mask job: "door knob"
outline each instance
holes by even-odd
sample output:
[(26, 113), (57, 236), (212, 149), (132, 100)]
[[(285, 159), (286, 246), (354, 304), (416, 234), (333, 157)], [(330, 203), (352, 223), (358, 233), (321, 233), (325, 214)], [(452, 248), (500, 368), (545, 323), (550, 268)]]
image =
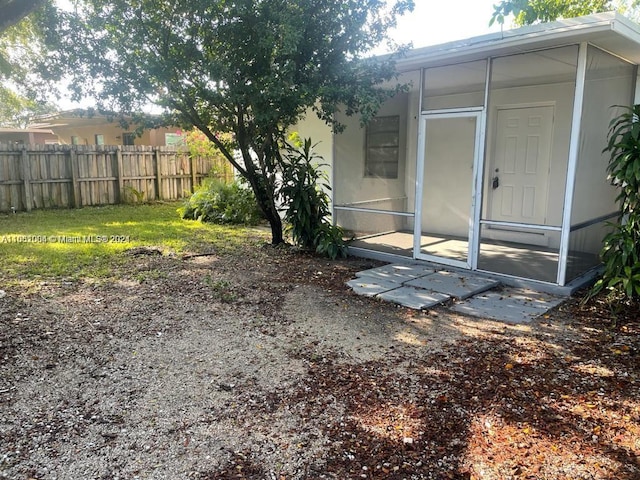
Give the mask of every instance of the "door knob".
[(494, 190), (498, 188), (499, 186), (499, 177), (497, 176), (495, 176), (492, 181), (492, 187)]

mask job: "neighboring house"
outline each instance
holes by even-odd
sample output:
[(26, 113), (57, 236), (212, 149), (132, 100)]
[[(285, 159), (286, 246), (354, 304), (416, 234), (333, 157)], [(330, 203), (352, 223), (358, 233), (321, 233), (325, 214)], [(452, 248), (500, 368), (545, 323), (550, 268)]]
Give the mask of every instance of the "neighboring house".
[(332, 197), (334, 221), (355, 234), (351, 253), (388, 260), (414, 259), (493, 274), (510, 283), (523, 283), (566, 293), (591, 276), (600, 263), (599, 254), (608, 222), (616, 220), (616, 192), (607, 180), (608, 154), (603, 154), (610, 120), (622, 111), (616, 105), (630, 105), (640, 97), (636, 90), (637, 66), (640, 62), (640, 26), (617, 14), (607, 13), (527, 27), (412, 51), (397, 63), (400, 81), (410, 83), (409, 91), (388, 101), (365, 129), (358, 120), (338, 113), (336, 118), (348, 126), (343, 134), (335, 135), (311, 116), (297, 127), (300, 134), (321, 142), (319, 152), (332, 168)]
[(92, 112), (80, 109), (76, 109), (43, 116), (36, 118), (32, 124), (31, 128), (42, 128), (49, 129), (54, 132), (60, 144), (84, 145), (138, 145), (159, 146), (174, 145), (176, 141), (182, 139), (180, 131), (177, 127), (166, 128), (146, 129), (140, 137), (135, 134), (136, 124), (131, 124), (127, 129), (123, 128), (116, 116)]
[(0, 127), (0, 144), (16, 145), (37, 144), (54, 144), (58, 143), (58, 138), (52, 131), (48, 129), (30, 128), (26, 129), (8, 128)]

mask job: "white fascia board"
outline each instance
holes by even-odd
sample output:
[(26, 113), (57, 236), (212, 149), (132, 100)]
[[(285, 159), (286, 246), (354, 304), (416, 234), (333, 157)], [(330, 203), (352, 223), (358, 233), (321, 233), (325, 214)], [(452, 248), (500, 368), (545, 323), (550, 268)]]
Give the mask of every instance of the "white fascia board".
[(640, 46), (640, 25), (629, 19), (617, 13), (611, 23), (612, 30), (617, 33), (632, 41)]

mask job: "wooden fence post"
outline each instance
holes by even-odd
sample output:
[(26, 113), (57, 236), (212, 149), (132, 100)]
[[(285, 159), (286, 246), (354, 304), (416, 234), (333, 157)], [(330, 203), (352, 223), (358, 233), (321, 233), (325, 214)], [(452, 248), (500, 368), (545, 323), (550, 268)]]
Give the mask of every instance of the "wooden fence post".
[(118, 184), (118, 203), (122, 204), (126, 203), (124, 188), (124, 172), (123, 159), (122, 152), (120, 148), (116, 148), (116, 176)]
[(31, 180), (30, 170), (29, 159), (26, 148), (27, 147), (23, 147), (21, 153), (21, 167), (23, 180), (25, 201), (25, 207), (28, 212), (32, 210), (33, 206), (33, 195), (32, 188), (30, 180)]
[(159, 150), (155, 148), (153, 150), (153, 165), (155, 180), (156, 200), (162, 200), (163, 197), (162, 192), (162, 183), (160, 167)]
[(190, 155), (190, 159), (191, 179), (191, 192), (194, 193), (196, 189), (197, 185), (197, 160), (194, 155)]
[(81, 198), (80, 188), (78, 178), (78, 170), (77, 151), (72, 145), (69, 150), (69, 167), (71, 175), (72, 183), (72, 190), (73, 204), (74, 208), (80, 208), (82, 203)]

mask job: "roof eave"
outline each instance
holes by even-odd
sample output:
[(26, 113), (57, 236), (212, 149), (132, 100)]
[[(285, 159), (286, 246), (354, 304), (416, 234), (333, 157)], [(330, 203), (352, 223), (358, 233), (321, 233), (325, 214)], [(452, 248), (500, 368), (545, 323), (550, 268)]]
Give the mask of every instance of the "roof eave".
[(492, 56), (500, 56), (538, 49), (586, 41), (600, 34), (608, 32), (621, 36), (638, 45), (640, 51), (640, 26), (614, 11), (525, 27), (471, 38), (459, 41), (412, 50), (404, 57), (397, 60), (397, 67), (400, 72), (408, 71), (420, 67), (475, 60)]

